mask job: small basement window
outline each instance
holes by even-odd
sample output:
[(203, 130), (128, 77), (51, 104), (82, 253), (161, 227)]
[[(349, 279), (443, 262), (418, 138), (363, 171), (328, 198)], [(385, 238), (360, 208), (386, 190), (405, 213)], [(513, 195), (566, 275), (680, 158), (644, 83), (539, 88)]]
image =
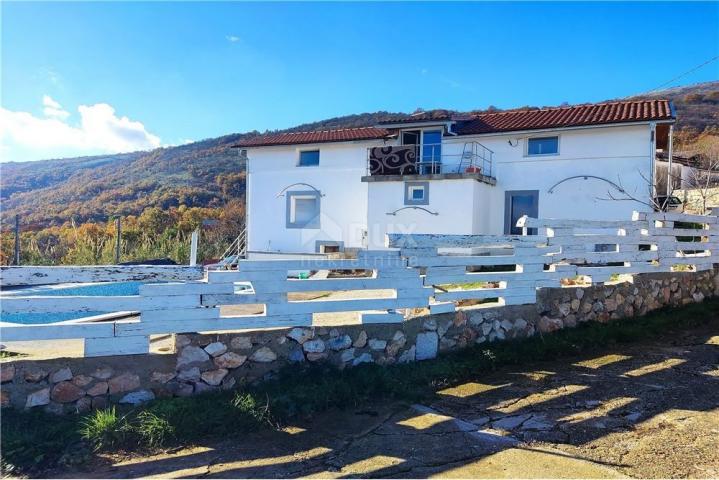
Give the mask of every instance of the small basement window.
[(320, 154), (320, 150), (309, 150), (305, 151), (299, 151), (299, 161), (298, 166), (304, 167), (307, 166), (319, 166)]
[(303, 191), (299, 192), (287, 192), (286, 220), (286, 228), (308, 228), (316, 229), (320, 228), (320, 193), (315, 191)]
[(405, 184), (404, 205), (429, 205), (429, 182), (406, 182)]
[(548, 155), (554, 155), (558, 154), (558, 143), (559, 139), (557, 135), (550, 137), (541, 137), (529, 138), (527, 141), (527, 156)]

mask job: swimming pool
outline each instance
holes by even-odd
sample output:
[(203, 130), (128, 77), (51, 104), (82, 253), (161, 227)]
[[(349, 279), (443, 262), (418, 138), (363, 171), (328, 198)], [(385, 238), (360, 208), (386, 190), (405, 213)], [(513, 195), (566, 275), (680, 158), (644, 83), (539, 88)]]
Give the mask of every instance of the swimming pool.
[[(111, 283), (74, 284), (67, 284), (16, 288), (4, 290), (0, 294), (0, 301), (4, 298), (18, 296), (124, 296), (139, 295), (139, 288), (144, 282), (113, 282)], [(3, 314), (0, 321), (4, 322), (24, 324), (36, 324), (55, 323), (63, 321), (85, 318), (108, 313), (96, 311), (82, 312), (42, 313), (25, 313)]]

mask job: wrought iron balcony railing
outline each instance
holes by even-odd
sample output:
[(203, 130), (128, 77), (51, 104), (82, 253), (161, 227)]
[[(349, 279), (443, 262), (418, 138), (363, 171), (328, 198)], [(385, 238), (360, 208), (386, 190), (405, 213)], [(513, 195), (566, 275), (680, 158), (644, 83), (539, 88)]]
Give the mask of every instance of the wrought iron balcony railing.
[(368, 148), (368, 176), (403, 175), (420, 175), (458, 173), (472, 173), (481, 174), (489, 177), (493, 177), (493, 151), (478, 142), (467, 142), (460, 153), (442, 153), (442, 145), (402, 145), (375, 147)]

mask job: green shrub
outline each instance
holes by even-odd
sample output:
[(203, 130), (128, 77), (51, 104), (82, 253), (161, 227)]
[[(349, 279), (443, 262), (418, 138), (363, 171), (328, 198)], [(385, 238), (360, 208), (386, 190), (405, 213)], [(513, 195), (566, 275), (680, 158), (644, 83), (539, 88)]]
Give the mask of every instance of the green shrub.
[(174, 437), (175, 431), (174, 427), (165, 419), (149, 411), (142, 411), (137, 415), (136, 422), (134, 429), (141, 438), (144, 444), (151, 448), (156, 448), (165, 445), (170, 438)]
[(115, 407), (102, 410), (97, 410), (83, 420), (81, 424), (80, 433), (82, 437), (90, 442), (96, 450), (113, 447), (122, 443), (126, 438), (130, 431), (130, 427), (124, 417), (118, 417)]

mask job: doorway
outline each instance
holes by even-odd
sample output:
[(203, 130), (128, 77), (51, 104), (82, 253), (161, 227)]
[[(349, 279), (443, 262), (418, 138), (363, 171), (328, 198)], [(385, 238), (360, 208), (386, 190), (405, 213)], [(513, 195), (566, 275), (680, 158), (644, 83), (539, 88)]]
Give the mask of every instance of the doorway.
[[(538, 206), (539, 190), (521, 190), (517, 191), (505, 191), (505, 221), (504, 230), (505, 234), (522, 235), (522, 228), (516, 226), (517, 221), (524, 215), (534, 218), (538, 218)], [(533, 235), (537, 235), (537, 228), (528, 229), (528, 234)]]

